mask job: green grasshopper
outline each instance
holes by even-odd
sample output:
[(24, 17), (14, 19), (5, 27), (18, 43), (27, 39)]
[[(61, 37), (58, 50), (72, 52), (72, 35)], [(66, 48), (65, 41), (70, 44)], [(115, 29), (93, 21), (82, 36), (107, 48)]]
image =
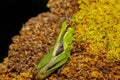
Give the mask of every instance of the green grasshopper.
[(68, 29), (67, 24), (65, 20), (62, 24), (61, 30), (56, 41), (55, 45), (53, 50), (46, 54), (38, 64), (33, 71), (34, 75), (36, 80), (40, 80), (44, 79), (49, 76), (49, 75), (55, 71), (59, 68), (66, 63), (70, 56), (71, 50), (73, 46), (72, 43), (73, 38), (74, 28), (70, 27)]

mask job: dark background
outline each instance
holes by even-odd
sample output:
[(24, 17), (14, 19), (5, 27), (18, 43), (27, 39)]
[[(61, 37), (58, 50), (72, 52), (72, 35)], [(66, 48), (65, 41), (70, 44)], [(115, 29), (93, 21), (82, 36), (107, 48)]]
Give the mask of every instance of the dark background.
[(39, 13), (48, 11), (49, 10), (46, 6), (46, 5), (48, 1), (49, 0), (1, 0), (0, 3), (0, 62), (2, 62), (4, 57), (6, 57), (8, 52), (10, 42), (11, 44), (12, 42), (11, 38), (16, 35), (19, 34), (20, 28), (21, 30), (22, 24), (23, 24), (30, 18), (38, 15)]

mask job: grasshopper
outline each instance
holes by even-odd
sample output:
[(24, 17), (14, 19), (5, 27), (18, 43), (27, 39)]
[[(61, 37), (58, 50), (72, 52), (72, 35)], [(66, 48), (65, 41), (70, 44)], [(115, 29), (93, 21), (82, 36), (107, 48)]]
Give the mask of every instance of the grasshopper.
[(74, 29), (73, 27), (68, 28), (67, 25), (66, 21), (65, 20), (62, 24), (61, 30), (56, 41), (55, 45), (53, 50), (46, 54), (38, 64), (33, 71), (36, 80), (40, 80), (44, 79), (49, 76), (49, 75), (55, 71), (59, 68), (66, 63), (70, 56), (71, 50), (73, 46), (72, 44)]
[[(67, 20), (63, 22), (61, 28), (60, 32), (54, 46), (54, 48), (49, 51), (42, 59), (34, 69), (33, 71), (34, 77), (36, 80), (42, 80), (49, 76), (49, 75), (55, 71), (59, 68), (66, 63), (70, 56), (70, 55), (73, 45), (72, 43), (73, 41), (74, 28), (73, 27), (69, 27), (68, 29), (67, 23), (66, 21), (68, 21), (67, 11), (65, 11), (66, 14), (65, 15)], [(67, 5), (67, 2), (66, 3)]]

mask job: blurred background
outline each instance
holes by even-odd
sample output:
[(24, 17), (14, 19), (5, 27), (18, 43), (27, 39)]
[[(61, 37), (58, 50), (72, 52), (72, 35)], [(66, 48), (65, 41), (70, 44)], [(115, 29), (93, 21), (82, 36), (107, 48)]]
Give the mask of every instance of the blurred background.
[(0, 3), (0, 62), (2, 62), (4, 57), (6, 57), (8, 52), (9, 46), (12, 42), (12, 37), (18, 34), (19, 34), (20, 28), (21, 30), (22, 24), (23, 24), (29, 19), (32, 17), (34, 17), (38, 15), (39, 13), (49, 11), (49, 10), (46, 6), (47, 2), (49, 1), (47, 0), (1, 0)]

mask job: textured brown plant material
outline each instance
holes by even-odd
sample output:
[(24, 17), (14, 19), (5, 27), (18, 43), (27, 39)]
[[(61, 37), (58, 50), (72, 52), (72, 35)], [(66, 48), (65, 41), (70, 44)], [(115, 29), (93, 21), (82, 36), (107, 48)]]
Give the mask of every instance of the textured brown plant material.
[[(17, 35), (12, 38), (13, 42), (10, 46), (9, 49), (8, 57), (4, 59), (3, 63), (0, 63), (0, 80), (32, 80), (32, 76), (33, 78), (31, 71), (42, 58), (47, 52), (52, 45), (54, 45), (56, 39), (58, 35), (60, 30), (61, 24), (65, 19), (66, 18), (64, 10), (65, 11), (67, 11), (67, 14), (68, 18), (71, 18), (78, 9), (78, 7), (77, 0), (49, 0), (48, 4), (46, 5), (50, 8), (50, 12), (46, 12), (42, 13), (37, 16), (30, 19), (24, 24), (21, 30), (19, 35)], [(48, 80), (120, 80), (120, 63), (118, 62), (114, 62), (110, 60), (106, 59), (106, 57), (104, 53), (96, 54), (86, 52), (85, 50), (86, 46), (90, 43), (83, 42), (83, 43), (78, 42), (74, 42), (73, 45), (74, 45), (73, 49), (71, 53), (71, 56), (67, 63), (57, 71), (45, 79)], [(98, 0), (79, 0), (80, 1), (89, 1), (94, 2)]]
[[(67, 0), (50, 0), (47, 5), (49, 7), (51, 12), (47, 12), (41, 13), (35, 17), (32, 18), (27, 21), (23, 26), (21, 30), (19, 35), (14, 36), (12, 39), (13, 43), (9, 46), (8, 56), (4, 61), (4, 62), (0, 64), (0, 80), (9, 80), (13, 79), (18, 80), (22, 79), (23, 80), (28, 80), (32, 79), (32, 76), (31, 71), (41, 59), (49, 50), (49, 49), (53, 44), (54, 46), (55, 41), (60, 30), (61, 24), (65, 19), (65, 10), (67, 11), (67, 15), (68, 17), (73, 15), (73, 12), (74, 14), (76, 10), (77, 12), (77, 1)], [(67, 5), (66, 6), (62, 6), (65, 5), (65, 4), (67, 3)], [(24, 73), (24, 77), (23, 75)]]

